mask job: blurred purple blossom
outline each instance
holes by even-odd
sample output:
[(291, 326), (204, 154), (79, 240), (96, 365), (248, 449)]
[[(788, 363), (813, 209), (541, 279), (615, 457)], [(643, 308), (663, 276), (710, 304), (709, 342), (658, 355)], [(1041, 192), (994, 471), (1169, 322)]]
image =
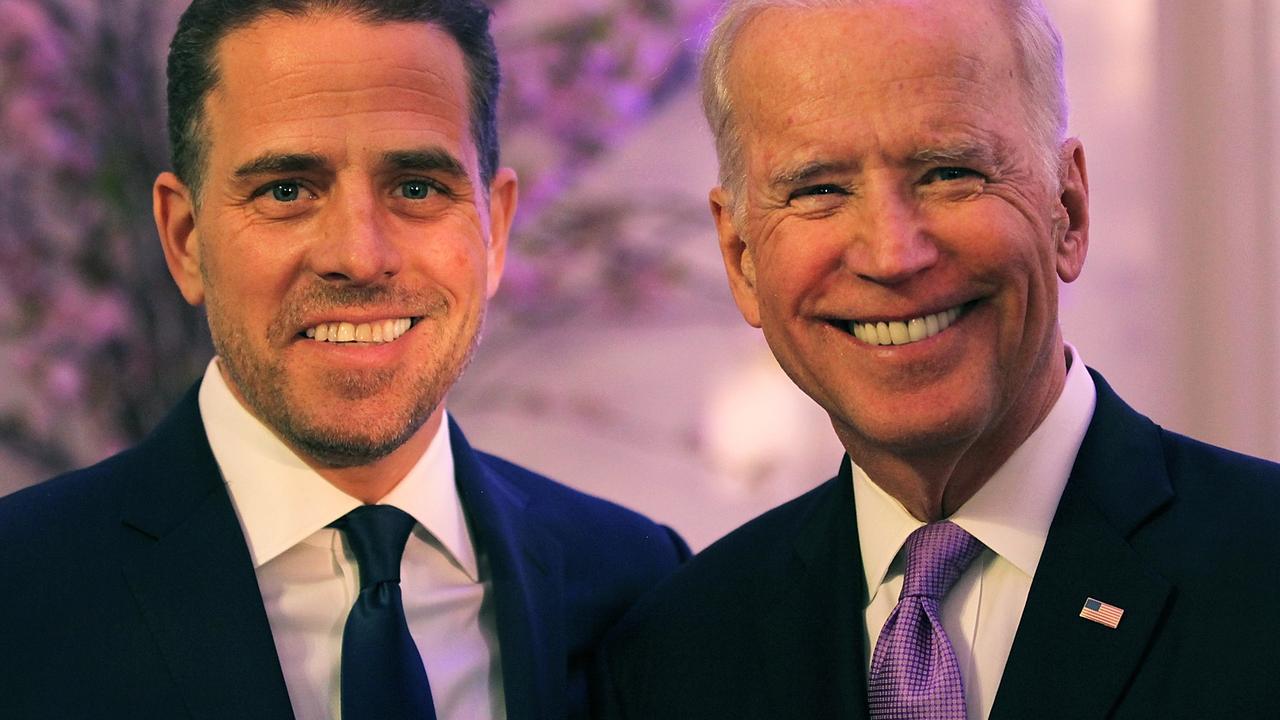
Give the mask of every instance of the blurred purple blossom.
[[(161, 58), (183, 0), (0, 0), (0, 371), (14, 375), (0, 389), (0, 450), (44, 475), (89, 462), (131, 443), (152, 426), (201, 371), (211, 352), (201, 315), (185, 306), (168, 277), (150, 215), (150, 182), (167, 163)], [(673, 90), (692, 79), (694, 48), (687, 42), (715, 0), (575, 0), (549, 5), (537, 0), (491, 0), (505, 80), (500, 113), (505, 158), (521, 175), (521, 208), (498, 310), (523, 323), (559, 321), (589, 303), (627, 313), (654, 301), (683, 277), (680, 264), (639, 240), (651, 224), (692, 222), (686, 206), (670, 198), (641, 206), (613, 199), (570, 204), (560, 200), (585, 168), (644, 120)]]
[(0, 444), (24, 463), (51, 472), (100, 457), (107, 449), (131, 440), (153, 424), (201, 364), (208, 351), (199, 315), (183, 306), (168, 283), (150, 219), (149, 185), (166, 158), (156, 34), (172, 14), (166, 3), (153, 0), (114, 0), (110, 5), (91, 0), (0, 0), (0, 363), (17, 376), (0, 391)]
[[(695, 48), (681, 38), (688, 37), (709, 12), (708, 2), (657, 0), (642, 2), (613, 0), (571, 13), (544, 13), (531, 23), (518, 13), (497, 13), (495, 31), (506, 71), (501, 116), (505, 139), (529, 135), (538, 138), (538, 143), (515, 143), (504, 159), (518, 170), (523, 182), (520, 224), (532, 221), (547, 203), (555, 201), (571, 183), (577, 172), (645, 118), (675, 88), (692, 79)], [(532, 145), (534, 152), (521, 152)]]

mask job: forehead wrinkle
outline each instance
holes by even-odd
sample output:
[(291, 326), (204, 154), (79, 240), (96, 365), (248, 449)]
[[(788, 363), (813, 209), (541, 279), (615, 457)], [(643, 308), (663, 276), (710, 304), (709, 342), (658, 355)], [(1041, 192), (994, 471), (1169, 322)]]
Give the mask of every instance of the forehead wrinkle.
[[(367, 72), (368, 62), (356, 61), (308, 61), (306, 67), (295, 67), (276, 72), (264, 71), (263, 75), (270, 74), (266, 79), (254, 80), (253, 84), (262, 87), (284, 84), (289, 86), (310, 84), (319, 85), (336, 92), (346, 92), (387, 87), (402, 91), (425, 92), (417, 86), (426, 85), (435, 88), (459, 90), (465, 96), (465, 86), (451, 76), (432, 68), (403, 65), (386, 66), (378, 68), (379, 72), (387, 74), (380, 86), (369, 86)], [(336, 78), (332, 72), (316, 77), (316, 70), (324, 70), (326, 66), (350, 67), (354, 70), (348, 78)], [(346, 87), (330, 87), (340, 80), (350, 80)]]
[[(440, 134), (444, 133), (441, 127), (426, 123), (426, 117), (438, 120), (449, 120), (447, 116), (427, 112), (420, 108), (380, 108), (365, 111), (361, 114), (370, 117), (384, 115), (396, 116), (407, 113), (413, 113), (423, 119), (416, 122), (406, 120), (403, 127), (385, 128), (378, 130), (382, 133), (398, 130), (403, 131), (425, 131)], [(303, 129), (308, 132), (298, 132), (298, 136), (308, 136), (319, 137), (332, 135), (336, 133), (335, 137), (345, 137), (346, 133), (340, 132), (333, 128), (305, 127), (307, 123), (314, 123), (327, 120), (348, 120), (353, 117), (353, 112), (339, 109), (328, 112), (309, 112), (303, 117), (296, 118), (293, 123), (303, 123)], [(277, 107), (277, 103), (261, 104), (259, 108)], [(259, 125), (262, 121), (250, 119), (249, 126)]]
[[(450, 98), (443, 97), (428, 90), (391, 85), (337, 89), (330, 88), (301, 91), (295, 94), (265, 102), (256, 103), (254, 108), (267, 108), (277, 106), (284, 106), (313, 99), (321, 99), (332, 96), (353, 96), (354, 100), (380, 93), (393, 93), (397, 95), (407, 95), (412, 97), (400, 97), (401, 101), (388, 108), (384, 102), (378, 105), (378, 111), (402, 111), (423, 112), (422, 99), (435, 103), (447, 104), (452, 109), (460, 109), (463, 105)], [(350, 112), (349, 108), (342, 112)]]
[[(930, 73), (903, 78), (888, 78), (872, 83), (844, 84), (839, 87), (818, 88), (789, 99), (790, 104), (780, 104), (775, 97), (777, 93), (762, 92), (752, 93), (739, 111), (739, 124), (747, 140), (759, 133), (783, 133), (788, 136), (823, 142), (831, 137), (830, 124), (847, 118), (850, 113), (862, 115), (865, 128), (872, 133), (887, 122), (891, 124), (903, 121), (902, 108), (887, 117), (877, 106), (879, 99), (889, 94), (901, 96), (907, 93), (916, 98), (914, 107), (907, 111), (923, 126), (969, 124), (992, 114), (994, 108), (1003, 107), (1005, 102), (987, 82)], [(794, 78), (778, 78), (792, 86), (801, 86)], [(832, 108), (842, 108), (841, 113), (833, 113)]]
[[(249, 88), (269, 89), (283, 85), (286, 89), (272, 104), (284, 104), (309, 97), (321, 98), (340, 94), (367, 95), (381, 91), (407, 94), (434, 103), (444, 104), (464, 115), (468, 112), (469, 100), (464, 63), (458, 63), (458, 73), (446, 72), (446, 68), (455, 63), (447, 62), (440, 66), (419, 64), (404, 58), (386, 58), (373, 47), (367, 56), (350, 59), (326, 58), (320, 53), (299, 58), (277, 53), (272, 45), (251, 32), (257, 26), (250, 26), (221, 39), (215, 52), (216, 81), (208, 95), (229, 95), (229, 80), (236, 80), (239, 93)], [(243, 70), (248, 60), (243, 52), (236, 52), (235, 62), (229, 62), (233, 44), (247, 45), (258, 58), (259, 68), (248, 77)], [(377, 71), (379, 84), (371, 87), (368, 70), (371, 62)], [(238, 77), (228, 78), (228, 70), (234, 65), (242, 69)], [(417, 109), (417, 103), (407, 102), (399, 109), (410, 110)]]
[[(929, 34), (923, 29), (896, 42), (900, 51), (870, 56), (860, 55), (857, 45), (844, 41), (819, 64), (793, 61), (787, 54), (747, 52), (748, 48), (762, 42), (753, 35), (772, 36), (778, 25), (787, 26), (789, 20), (809, 14), (840, 13), (848, 8), (768, 8), (749, 19), (727, 62), (728, 93), (738, 99), (751, 95), (757, 110), (762, 106), (773, 109), (779, 107), (767, 98), (768, 93), (744, 93), (744, 84), (757, 84), (764, 77), (798, 87), (818, 88), (828, 84), (827, 78), (843, 81), (848, 72), (872, 62), (889, 68), (888, 78), (882, 72), (874, 83), (843, 84), (830, 90), (841, 95), (883, 93), (885, 85), (904, 84), (930, 80), (979, 86), (985, 94), (990, 91), (990, 79), (1001, 75), (1002, 66), (1007, 65), (1010, 73), (1016, 68), (1010, 43), (1004, 36), (1000, 51), (983, 53), (976, 51), (971, 44), (946, 34)], [(931, 52), (926, 65), (914, 60), (922, 44), (944, 52)], [(766, 17), (777, 17), (774, 23), (762, 22)], [(810, 101), (821, 102), (816, 96)]]
[[(223, 116), (222, 122), (231, 122), (245, 128), (252, 128), (267, 123), (272, 145), (296, 143), (300, 152), (314, 152), (318, 146), (328, 147), (333, 141), (343, 145), (347, 136), (340, 126), (325, 126), (323, 121), (336, 120), (344, 124), (353, 120), (353, 112), (340, 106), (322, 113), (309, 107), (304, 114), (289, 112), (297, 98), (289, 98), (257, 104), (249, 113), (229, 118), (225, 107), (215, 115)], [(440, 108), (438, 104), (412, 102), (410, 98), (401, 97), (393, 107), (373, 105), (361, 113), (368, 117), (391, 116), (391, 121), (382, 120), (374, 135), (388, 137), (390, 147), (401, 145), (416, 146), (418, 142), (403, 143), (405, 136), (428, 134), (442, 139), (448, 144), (461, 142), (465, 151), (468, 126), (465, 121)], [(461, 134), (454, 138), (453, 130)]]

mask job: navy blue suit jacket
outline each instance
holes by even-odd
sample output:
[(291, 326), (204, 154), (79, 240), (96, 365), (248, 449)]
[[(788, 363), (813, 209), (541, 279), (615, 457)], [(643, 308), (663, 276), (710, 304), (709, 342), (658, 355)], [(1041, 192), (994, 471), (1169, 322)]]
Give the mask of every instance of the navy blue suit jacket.
[[(142, 444), (95, 466), (48, 481), (0, 500), (0, 718), (259, 719), (287, 720), (293, 715), (256, 577), (238, 519), (207, 442), (194, 389)], [(587, 667), (602, 635), (637, 597), (687, 557), (688, 549), (675, 533), (629, 511), (572, 490), (495, 457), (473, 451), (456, 425), (451, 427), (457, 486), (477, 544), (489, 556), (508, 717), (519, 720), (578, 717), (586, 715)]]
[[(1097, 374), (1098, 404), (1055, 515), (990, 715), (995, 720), (1129, 718), (1279, 718), (1280, 706), (1280, 466), (1209, 446), (1167, 431), (1130, 409)], [(866, 596), (848, 459), (839, 476), (797, 499), (763, 515), (711, 546), (636, 605), (605, 643), (595, 680), (604, 717), (634, 720), (866, 718), (864, 609)], [(1088, 596), (1125, 609), (1115, 630), (1077, 617)]]

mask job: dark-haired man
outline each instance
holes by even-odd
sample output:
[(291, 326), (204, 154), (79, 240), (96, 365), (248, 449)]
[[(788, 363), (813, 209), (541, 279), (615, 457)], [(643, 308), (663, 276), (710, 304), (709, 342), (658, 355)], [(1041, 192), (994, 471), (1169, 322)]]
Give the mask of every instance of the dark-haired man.
[(182, 18), (169, 55), (169, 110), (174, 172), (161, 174), (154, 186), (155, 218), (170, 270), (187, 302), (205, 305), (217, 355), (201, 382), (142, 444), (116, 457), (9, 497), (0, 506), (0, 718), (563, 718), (586, 713), (583, 668), (600, 635), (642, 591), (682, 561), (688, 548), (667, 528), (472, 449), (444, 411), (444, 397), (475, 349), (488, 299), (497, 288), (516, 198), (515, 175), (499, 166), (493, 113), (499, 72), (484, 7), (469, 0), (196, 0)]
[(1067, 136), (1060, 40), (1039, 0), (728, 0), (711, 39), (703, 69), (703, 99), (720, 157), (721, 184), (709, 196), (733, 296), (793, 381), (826, 410), (847, 453), (836, 477), (740, 528), (701, 553), (635, 607), (604, 646), (600, 690), (619, 718), (969, 720), (1280, 717), (1277, 653), (1280, 467), (1166, 432), (1127, 406), (1063, 339), (1058, 320), (1058, 287), (1081, 274), (1088, 243), (1089, 191), (1082, 143)]

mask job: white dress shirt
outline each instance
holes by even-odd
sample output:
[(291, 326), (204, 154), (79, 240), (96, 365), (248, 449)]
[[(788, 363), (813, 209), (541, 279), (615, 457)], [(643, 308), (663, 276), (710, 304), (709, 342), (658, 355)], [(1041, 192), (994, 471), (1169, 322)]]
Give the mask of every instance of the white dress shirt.
[[(337, 489), (308, 466), (238, 402), (223, 379), (215, 360), (208, 365), (199, 394), (199, 404), (208, 439), (230, 494), (249, 547), (292, 705), (298, 720), (340, 718), (341, 639), (345, 621), (359, 591), (357, 563), (340, 532), (325, 527), (362, 503)], [(410, 630), (424, 662), (439, 719), (502, 718), (506, 716), (496, 627), (486, 559), (473, 545), (454, 481), (454, 465), (446, 419), (421, 458), (400, 483), (380, 501), (407, 512), (418, 520), (405, 547), (401, 568), (403, 602)]]
[[(1069, 368), (1063, 391), (1042, 423), (980, 490), (949, 518), (987, 546), (942, 601), (942, 624), (957, 654), (966, 693), (967, 715), (971, 720), (988, 718), (1056, 508), (1094, 410), (1097, 395), (1094, 384), (1076, 350), (1068, 344)], [(902, 546), (910, 533), (923, 525), (855, 465), (853, 479), (861, 553), (870, 601), (865, 609), (867, 664), (869, 668), (874, 645), (901, 592), (905, 562)]]

